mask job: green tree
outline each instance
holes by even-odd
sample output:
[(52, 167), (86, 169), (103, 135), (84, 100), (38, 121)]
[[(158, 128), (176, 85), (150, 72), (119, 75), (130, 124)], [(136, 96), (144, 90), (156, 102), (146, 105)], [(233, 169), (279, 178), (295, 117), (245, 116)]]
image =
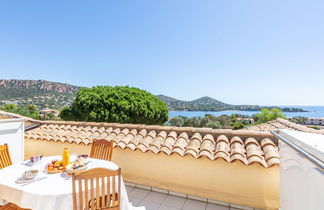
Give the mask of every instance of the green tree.
[(174, 117), (169, 120), (168, 125), (173, 126), (182, 127), (184, 123), (184, 119), (182, 117), (178, 116), (176, 117)]
[(10, 112), (17, 112), (18, 108), (16, 104), (5, 104), (2, 109), (5, 111)]
[(83, 88), (78, 92), (74, 101), (71, 106), (65, 108), (60, 112), (60, 117), (65, 120), (87, 121), (104, 122), (132, 123), (155, 124), (162, 124), (168, 120), (168, 108), (165, 103), (161, 101), (158, 97), (146, 91), (136, 88), (125, 86), (117, 86), (113, 87), (109, 86), (98, 86), (91, 88)]
[(198, 127), (207, 127), (205, 125), (209, 123), (210, 122), (212, 121), (207, 117), (205, 116), (201, 118), (200, 121), (200, 126)]
[(235, 121), (237, 122), (233, 122), (231, 125), (233, 128), (233, 130), (236, 130), (244, 128), (246, 126), (240, 121)]
[(262, 109), (260, 113), (253, 115), (253, 117), (254, 121), (258, 124), (267, 122), (273, 120), (277, 119), (278, 118), (286, 118), (286, 117), (282, 111), (281, 109), (275, 108), (270, 110), (265, 108), (263, 109)]
[(213, 122), (210, 122), (206, 123), (204, 127), (206, 127), (216, 129), (221, 129), (222, 128), (221, 124), (217, 121)]
[(193, 118), (189, 118), (186, 120), (185, 121), (183, 125), (183, 126), (190, 127), (202, 127), (200, 126), (201, 124), (201, 117), (191, 117)]
[(29, 117), (35, 119), (39, 119), (39, 113), (38, 109), (35, 105), (19, 106), (18, 106), (14, 104), (5, 104), (4, 106), (0, 108), (0, 109), (4, 111), (18, 114), (24, 116)]

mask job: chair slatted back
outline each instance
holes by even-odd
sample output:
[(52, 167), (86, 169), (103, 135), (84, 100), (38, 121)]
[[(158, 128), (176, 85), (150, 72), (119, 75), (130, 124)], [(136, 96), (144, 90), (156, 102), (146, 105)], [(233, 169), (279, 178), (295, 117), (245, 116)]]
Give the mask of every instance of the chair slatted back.
[(103, 168), (94, 168), (76, 175), (74, 173), (72, 176), (73, 200), (73, 210), (120, 210), (120, 200), (121, 178), (121, 169), (115, 171)]
[(12, 163), (10, 155), (8, 148), (8, 145), (6, 144), (2, 145), (0, 145), (0, 169), (4, 168), (8, 166), (12, 165)]
[(90, 155), (90, 158), (94, 158), (99, 159), (111, 161), (112, 159), (113, 147), (113, 143), (114, 142), (110, 141), (104, 139), (100, 139), (102, 140), (94, 140), (92, 144)]

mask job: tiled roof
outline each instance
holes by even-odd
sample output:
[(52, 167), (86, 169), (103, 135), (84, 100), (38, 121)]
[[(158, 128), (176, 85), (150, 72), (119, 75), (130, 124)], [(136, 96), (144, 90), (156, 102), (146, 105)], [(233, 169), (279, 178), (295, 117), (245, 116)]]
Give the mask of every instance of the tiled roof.
[(5, 119), (20, 118), (25, 120), (25, 131), (33, 128), (38, 126), (42, 124), (42, 121), (37, 120), (27, 117), (16, 114), (3, 111), (0, 110), (0, 119)]
[(158, 126), (127, 124), (103, 123), (52, 121), (43, 121), (44, 124), (25, 133), (26, 140), (39, 140), (74, 143), (87, 145), (92, 143), (93, 139), (107, 139), (115, 142), (115, 146), (122, 149), (139, 150), (143, 152), (151, 152), (155, 154), (165, 153), (166, 155), (177, 154), (181, 156), (190, 155), (195, 158), (207, 158), (211, 160), (222, 159), (228, 162), (241, 161), (244, 165), (249, 165), (253, 163), (258, 163), (265, 167), (270, 167), (279, 164), (279, 157), (277, 144), (277, 140), (268, 132), (243, 130), (239, 131), (220, 129), (201, 128)]
[(306, 126), (294, 123), (284, 119), (278, 118), (278, 119), (261, 124), (253, 126), (248, 127), (241, 130), (245, 130), (264, 131), (275, 131), (279, 129), (286, 129), (300, 131), (304, 132), (320, 134), (324, 134), (324, 130), (318, 130), (310, 128)]

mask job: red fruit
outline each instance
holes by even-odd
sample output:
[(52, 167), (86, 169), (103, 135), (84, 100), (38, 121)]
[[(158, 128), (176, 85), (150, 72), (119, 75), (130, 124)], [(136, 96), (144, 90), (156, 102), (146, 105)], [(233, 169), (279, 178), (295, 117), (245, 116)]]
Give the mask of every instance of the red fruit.
[(58, 163), (58, 160), (52, 160), (52, 164), (54, 165), (57, 161)]
[(46, 166), (49, 168), (49, 167), (53, 167), (53, 165), (54, 164), (50, 163)]

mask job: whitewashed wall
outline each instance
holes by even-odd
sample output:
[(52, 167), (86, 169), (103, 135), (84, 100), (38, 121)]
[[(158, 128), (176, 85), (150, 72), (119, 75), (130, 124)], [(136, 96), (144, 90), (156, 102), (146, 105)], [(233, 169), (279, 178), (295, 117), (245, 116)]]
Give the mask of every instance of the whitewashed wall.
[(10, 155), (13, 163), (15, 163), (23, 161), (24, 155), (24, 119), (20, 119), (16, 118), (18, 119), (4, 119), (0, 120), (0, 145), (7, 143), (9, 148)]
[[(288, 142), (281, 141), (279, 142), (280, 152), (280, 194), (281, 210), (324, 210), (324, 171), (320, 166), (324, 164), (324, 135), (306, 133), (294, 131), (280, 130), (279, 134)], [(311, 155), (312, 159), (306, 156), (307, 154)], [(313, 160), (316, 160), (318, 165), (314, 164)], [(295, 149), (291, 146), (297, 147)]]

